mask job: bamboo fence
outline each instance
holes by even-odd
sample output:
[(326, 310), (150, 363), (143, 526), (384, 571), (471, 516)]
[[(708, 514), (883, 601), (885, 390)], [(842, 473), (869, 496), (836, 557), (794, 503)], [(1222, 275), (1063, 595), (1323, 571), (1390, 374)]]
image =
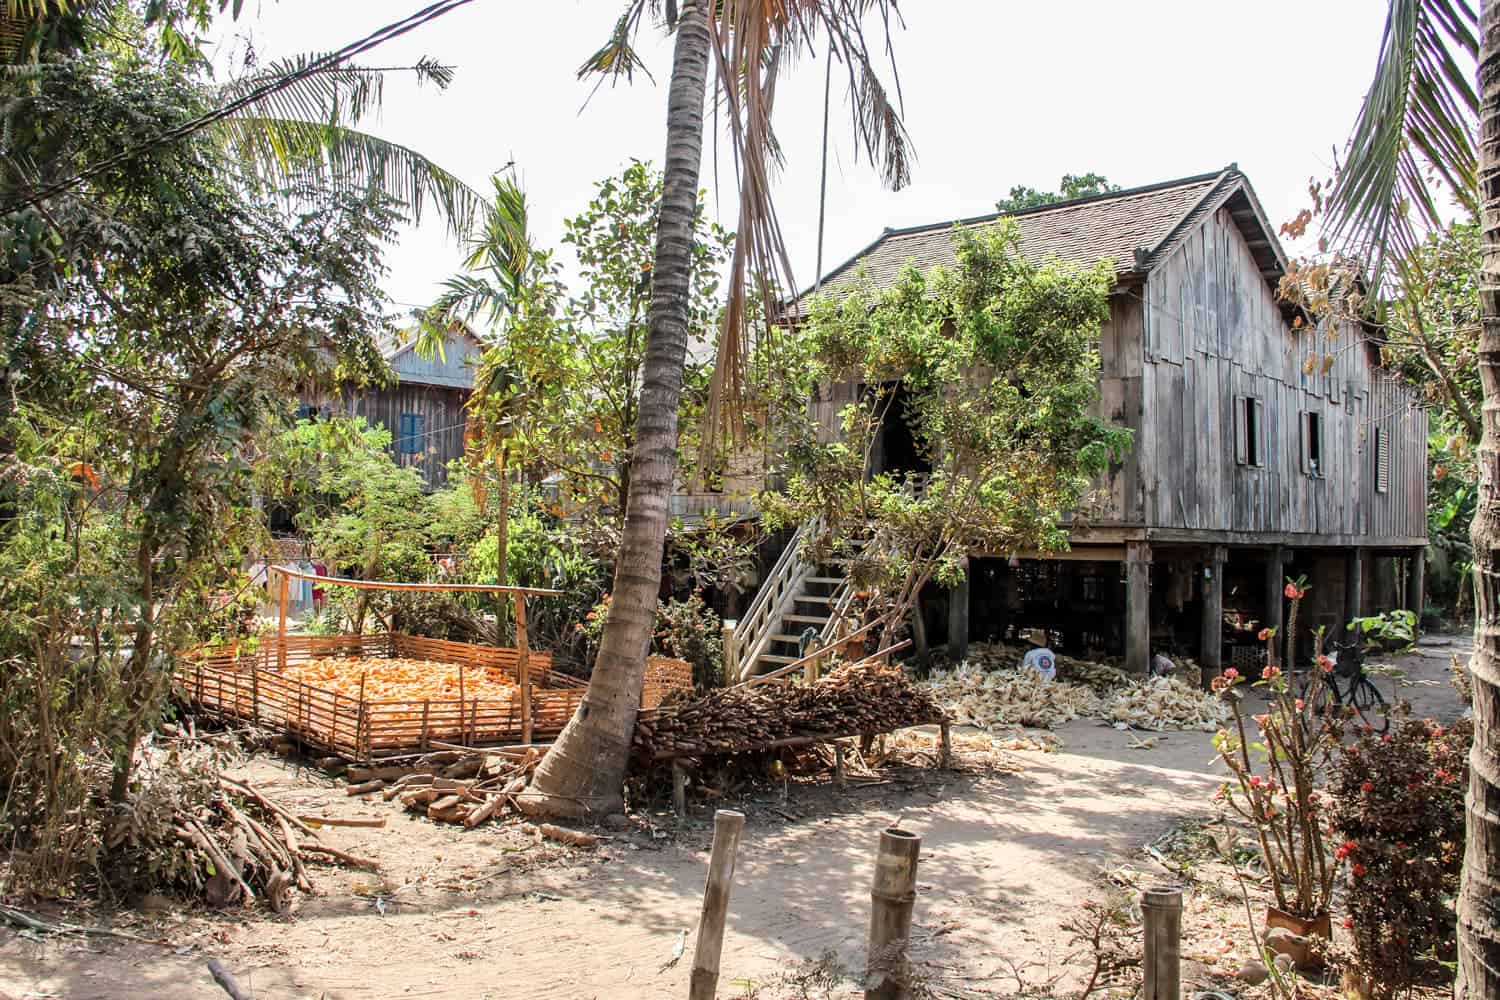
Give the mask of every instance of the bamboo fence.
[[(550, 653), (527, 651), (525, 677), (521, 677), (520, 651), (390, 633), (359, 635), (265, 637), (251, 651), (236, 647), (195, 650), (182, 657), (174, 677), (183, 700), (202, 712), (279, 728), (305, 744), (359, 761), (430, 748), (434, 739), (478, 746), (525, 742), (558, 734), (580, 704), (585, 688), (583, 682), (552, 671)], [(435, 698), (420, 700), (377, 700), (330, 691), (282, 674), (285, 666), (336, 656), (368, 658), (397, 657), (431, 660), (477, 670), (501, 670), (517, 682), (518, 694), (507, 700), (468, 698)]]

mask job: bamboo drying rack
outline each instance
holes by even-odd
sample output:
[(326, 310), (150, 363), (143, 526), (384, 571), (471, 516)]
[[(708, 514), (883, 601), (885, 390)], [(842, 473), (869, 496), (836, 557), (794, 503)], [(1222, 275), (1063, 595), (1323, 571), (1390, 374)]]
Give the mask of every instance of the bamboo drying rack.
[[(189, 702), (220, 715), (281, 726), (304, 743), (360, 760), (431, 747), (437, 739), (454, 739), (471, 744), (532, 743), (535, 736), (559, 733), (583, 698), (584, 683), (552, 672), (550, 654), (529, 650), (525, 601), (526, 596), (561, 596), (562, 591), (491, 584), (397, 583), (315, 575), (282, 565), (267, 570), (278, 578), (279, 608), (277, 635), (251, 652), (198, 650), (187, 655), (175, 675)], [(491, 647), (391, 633), (331, 636), (288, 635), (287, 626), (289, 580), (367, 590), (494, 593), (512, 595), (516, 627), (516, 647)], [(362, 682), (358, 698), (328, 691), (284, 675), (288, 661), (349, 654), (421, 658), (459, 665), (460, 698), (376, 702), (365, 699)], [(499, 669), (515, 677), (519, 695), (515, 702), (464, 697), (463, 668)]]

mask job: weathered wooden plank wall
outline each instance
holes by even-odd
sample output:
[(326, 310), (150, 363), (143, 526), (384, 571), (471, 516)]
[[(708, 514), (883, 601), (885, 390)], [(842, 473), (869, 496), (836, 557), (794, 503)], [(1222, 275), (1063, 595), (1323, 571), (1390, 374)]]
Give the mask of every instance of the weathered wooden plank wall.
[[(438, 489), (447, 483), (447, 462), (462, 457), (464, 449), (465, 402), (469, 393), (466, 389), (410, 383), (403, 383), (385, 389), (360, 389), (346, 386), (339, 394), (307, 399), (315, 406), (329, 405), (345, 415), (363, 417), (372, 425), (381, 425), (390, 431), (392, 438), (388, 450), (397, 464), (406, 467), (415, 467), (424, 478), (428, 489)], [(401, 414), (415, 414), (421, 417), (421, 437), (414, 453), (403, 452)]]
[[(1273, 293), (1227, 208), (1206, 219), (1150, 277), (1144, 299), (1149, 305), (1143, 351), (1144, 447), (1137, 447), (1146, 521), (1150, 527), (1222, 532), (1361, 537), (1364, 544), (1405, 541), (1425, 535), (1426, 416), (1410, 391), (1379, 370), (1359, 330), (1351, 325), (1289, 330)], [(1237, 409), (1246, 397), (1260, 400), (1260, 425), (1256, 430), (1257, 467), (1236, 463)], [(1323, 437), (1320, 475), (1307, 475), (1302, 466), (1303, 414), (1318, 413)], [(1390, 489), (1378, 492), (1374, 474), (1376, 425), (1384, 430), (1390, 449)], [(1327, 374), (1302, 372), (1305, 360), (1331, 355), (1336, 359)]]

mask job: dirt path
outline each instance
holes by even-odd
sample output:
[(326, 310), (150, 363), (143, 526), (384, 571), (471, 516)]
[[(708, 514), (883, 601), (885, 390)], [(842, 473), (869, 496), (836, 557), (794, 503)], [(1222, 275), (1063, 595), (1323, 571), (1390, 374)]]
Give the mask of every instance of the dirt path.
[[(0, 929), (0, 989), (20, 999), (223, 998), (206, 973), (205, 961), (218, 956), (260, 1000), (375, 998), (640, 998), (685, 995), (710, 826), (703, 813), (672, 836), (673, 818), (657, 812), (594, 852), (542, 846), (509, 826), (464, 831), (411, 818), (387, 803), (350, 800), (332, 783), (271, 759), (256, 759), (250, 770), (263, 787), (309, 814), (387, 816), (383, 830), (325, 830), (326, 842), (382, 862), (384, 877), (326, 869), (317, 878), (322, 895), (304, 901), (294, 917), (127, 911), (93, 918), (167, 943), (38, 940)], [(1031, 961), (1040, 980), (1068, 951), (1058, 927), (1082, 900), (1098, 894), (1100, 873), (1127, 863), (1149, 872), (1141, 846), (1188, 817), (1206, 816), (1217, 778), (1206, 733), (1160, 735), (1151, 749), (1132, 749), (1133, 735), (1081, 720), (1059, 729), (1061, 752), (1013, 752), (1009, 773), (906, 772), (896, 781), (837, 793), (821, 781), (750, 801), (726, 936), (720, 996), (735, 996), (737, 979), (756, 983), (831, 948), (850, 969), (862, 966), (871, 860), (878, 829), (896, 817), (923, 837), (913, 951), (925, 973), (974, 990), (1004, 990), (1009, 960)], [(1446, 678), (1450, 653), (1468, 654), (1464, 646), (1429, 644), (1401, 661), (1421, 712), (1451, 717), (1460, 709)], [(688, 932), (686, 954), (676, 966), (664, 969), (683, 930)]]

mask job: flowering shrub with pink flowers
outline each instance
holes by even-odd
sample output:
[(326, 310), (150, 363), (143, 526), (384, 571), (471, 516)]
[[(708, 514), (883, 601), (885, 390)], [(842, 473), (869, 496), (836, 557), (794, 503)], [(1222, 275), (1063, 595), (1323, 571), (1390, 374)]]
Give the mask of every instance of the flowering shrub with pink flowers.
[(1347, 909), (1356, 969), (1377, 996), (1404, 992), (1427, 978), (1442, 979), (1441, 962), (1452, 960), (1455, 946), (1454, 900), (1458, 887), (1464, 840), (1464, 794), (1468, 777), (1467, 758), (1473, 735), (1471, 723), (1463, 720), (1446, 727), (1433, 721), (1406, 718), (1395, 722), (1383, 737), (1366, 728), (1338, 752), (1333, 766), (1331, 790), (1336, 797), (1328, 816), (1340, 842), (1335, 857), (1349, 863)]
[[(1313, 919), (1328, 911), (1337, 864), (1326, 844), (1328, 796), (1314, 786), (1339, 744), (1338, 721), (1330, 715), (1317, 716), (1294, 691), (1279, 656), (1276, 630), (1268, 628), (1260, 634), (1267, 647), (1267, 663), (1254, 687), (1263, 691), (1268, 703), (1265, 712), (1248, 716), (1244, 708), (1246, 679), (1231, 667), (1213, 681), (1213, 687), (1231, 706), (1233, 726), (1219, 730), (1212, 742), (1232, 775), (1215, 797), (1248, 821), (1254, 828), (1277, 908), (1298, 918)], [(1322, 654), (1322, 630), (1315, 633), (1317, 658), (1307, 699), (1316, 705), (1320, 679), (1334, 664)], [(1303, 581), (1287, 581), (1286, 594), (1292, 602), (1289, 623), (1295, 628), (1299, 604), (1308, 589)]]

